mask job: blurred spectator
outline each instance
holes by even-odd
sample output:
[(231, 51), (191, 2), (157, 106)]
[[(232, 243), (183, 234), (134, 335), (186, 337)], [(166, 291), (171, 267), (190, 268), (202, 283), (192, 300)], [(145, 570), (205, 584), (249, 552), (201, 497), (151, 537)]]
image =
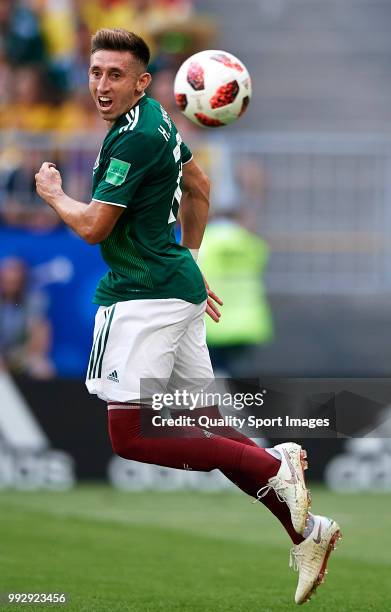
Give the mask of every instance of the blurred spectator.
[(269, 248), (265, 241), (245, 228), (242, 223), (239, 214), (234, 210), (215, 217), (207, 226), (200, 253), (200, 266), (208, 282), (215, 292), (223, 299), (222, 316), (218, 325), (211, 323), (206, 319), (208, 344), (214, 368), (225, 372), (233, 377), (259, 375), (259, 364), (254, 358), (253, 348), (272, 341), (273, 327), (271, 313), (266, 297), (262, 279), (269, 256)]
[(32, 132), (39, 132), (49, 130), (55, 128), (55, 111), (50, 98), (51, 92), (46, 73), (42, 68), (35, 66), (19, 67), (13, 71), (12, 88), (12, 98), (9, 103), (3, 106), (0, 111), (0, 129), (14, 129)]
[(11, 96), (12, 72), (11, 67), (7, 59), (4, 47), (4, 44), (0, 37), (0, 108), (11, 100)]
[(35, 174), (43, 160), (43, 153), (37, 150), (21, 151), (17, 146), (10, 144), (0, 153), (0, 219), (7, 224), (13, 226), (25, 227), (33, 229), (47, 229), (58, 225), (60, 221), (56, 213), (45, 204), (37, 195), (35, 185)]
[[(145, 38), (151, 47), (153, 57), (151, 67), (152, 71), (167, 67), (171, 68), (170, 87), (172, 86), (174, 72), (182, 58), (181, 54), (194, 52), (200, 45), (198, 22), (192, 15), (194, 9), (190, 0), (0, 0), (0, 121), (0, 129), (14, 129), (31, 132), (54, 131), (103, 130), (86, 95), (90, 54), (90, 42), (92, 33), (102, 27), (123, 27), (136, 31)], [(202, 26), (201, 30), (205, 33), (209, 29)], [(17, 71), (11, 70), (12, 66), (17, 67)]]
[(134, 25), (134, 21), (137, 15), (137, 8), (135, 1), (121, 0), (76, 0), (75, 3), (78, 9), (81, 20), (86, 23), (91, 33), (95, 32), (97, 29), (105, 27), (110, 28), (117, 27), (121, 27), (137, 31)]
[(29, 276), (27, 267), (23, 260), (14, 257), (10, 257), (0, 262), (0, 366), (8, 369), (14, 373), (23, 373), (34, 378), (47, 379), (55, 376), (55, 368), (48, 355), (51, 343), (51, 328), (46, 316), (47, 303), (44, 294), (32, 291), (29, 285)]
[[(259, 222), (260, 216), (260, 211), (265, 203), (270, 184), (270, 178), (267, 170), (263, 163), (258, 159), (248, 156), (242, 155), (240, 159), (235, 165), (234, 174), (239, 194), (244, 194), (248, 208), (256, 212), (255, 217)], [(253, 227), (254, 219), (248, 220), (247, 225)]]
[(80, 21), (77, 26), (75, 36), (75, 43), (67, 58), (68, 64), (68, 85), (70, 92), (76, 91), (81, 89), (85, 90), (88, 84), (88, 72), (90, 63), (91, 47), (91, 33), (86, 23)]
[(50, 59), (54, 64), (62, 65), (72, 53), (75, 46), (75, 19), (74, 4), (73, 0), (34, 0), (39, 14), (42, 32), (46, 45), (47, 52)]
[(16, 0), (1, 0), (0, 5), (0, 44), (4, 48), (6, 56), (9, 62), (14, 65), (22, 65), (33, 63), (44, 62), (46, 57), (45, 47), (38, 15), (29, 7), (29, 3)]
[(207, 18), (195, 15), (192, 2), (184, 0), (163, 0), (156, 2), (149, 2), (152, 7), (149, 14), (145, 15), (145, 22), (154, 44), (156, 52), (152, 65), (159, 69), (167, 67), (176, 70), (187, 57), (200, 50), (210, 47), (210, 43), (216, 33), (214, 22)]
[(163, 29), (170, 28), (177, 23), (189, 20), (192, 13), (192, 2), (187, 0), (76, 0), (81, 19), (87, 24), (91, 32), (103, 27), (123, 27), (136, 32), (145, 39), (150, 46), (153, 55), (157, 53), (155, 35)]

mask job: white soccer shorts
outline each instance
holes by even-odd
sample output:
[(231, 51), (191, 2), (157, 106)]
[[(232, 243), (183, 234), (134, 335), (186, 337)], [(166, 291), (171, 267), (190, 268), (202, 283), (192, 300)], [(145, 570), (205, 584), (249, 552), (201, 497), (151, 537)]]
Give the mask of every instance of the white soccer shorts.
[[(207, 346), (204, 317), (206, 302), (194, 304), (178, 299), (151, 299), (119, 302), (109, 307), (100, 306), (95, 317), (94, 338), (87, 373), (86, 384), (90, 394), (95, 394), (106, 402), (129, 402), (152, 397), (151, 393), (172, 393), (176, 390), (186, 390), (193, 393), (211, 388), (214, 377)], [(143, 381), (153, 381), (150, 386)]]

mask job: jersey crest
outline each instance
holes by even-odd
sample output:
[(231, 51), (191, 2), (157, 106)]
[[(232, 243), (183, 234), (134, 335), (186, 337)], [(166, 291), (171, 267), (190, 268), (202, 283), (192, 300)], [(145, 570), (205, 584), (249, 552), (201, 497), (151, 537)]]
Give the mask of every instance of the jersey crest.
[(124, 183), (130, 168), (132, 164), (112, 157), (107, 171), (105, 181), (110, 184), (114, 186), (119, 186)]

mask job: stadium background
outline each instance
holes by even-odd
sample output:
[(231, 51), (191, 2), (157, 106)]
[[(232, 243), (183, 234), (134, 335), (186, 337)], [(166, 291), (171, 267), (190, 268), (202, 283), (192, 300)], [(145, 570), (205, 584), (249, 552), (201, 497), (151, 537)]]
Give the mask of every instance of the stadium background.
[[(54, 337), (50, 355), (58, 374), (48, 382), (15, 374), (11, 388), (2, 373), (0, 421), (0, 511), (10, 530), (4, 537), (11, 563), (4, 561), (1, 590), (58, 586), (47, 563), (56, 537), (65, 552), (67, 532), (54, 523), (65, 521), (81, 533), (92, 520), (85, 554), (94, 549), (93, 536), (103, 524), (106, 548), (119, 524), (142, 556), (143, 545), (134, 530), (151, 529), (162, 552), (165, 529), (186, 532), (186, 543), (207, 567), (201, 548), (228, 531), (243, 548), (240, 559), (251, 559), (251, 571), (236, 574), (257, 590), (256, 553), (249, 545), (255, 534), (271, 560), (282, 544), (276, 529), (269, 530), (274, 539), (262, 543), (263, 530), (252, 516), (241, 543), (241, 531), (248, 514), (223, 481), (212, 476), (184, 480), (172, 472), (136, 470), (113, 462), (106, 435), (104, 405), (85, 394), (82, 380), (87, 359), (95, 309), (91, 302), (94, 287), (103, 270), (98, 248), (88, 246), (68, 231), (34, 195), (33, 176), (43, 159), (56, 161), (64, 176), (65, 189), (74, 197), (89, 201), (90, 171), (105, 131), (89, 99), (86, 76), (90, 33), (99, 27), (121, 25), (145, 35), (153, 50), (152, 70), (155, 84), (151, 92), (164, 104), (213, 181), (212, 208), (217, 215), (239, 210), (247, 224), (270, 245), (270, 256), (263, 280), (273, 315), (275, 336), (269, 344), (253, 347), (250, 361), (243, 356), (241, 374), (254, 362), (259, 376), (387, 378), (391, 361), (390, 324), (391, 137), (389, 3), (379, 0), (310, 1), (304, 0), (160, 0), (152, 3), (147, 0), (2, 0), (0, 7), (0, 259), (18, 255), (30, 265), (32, 288), (45, 292)], [(385, 530), (391, 490), (390, 425), (385, 422), (375, 436), (350, 442), (342, 440), (307, 440), (309, 451), (315, 451), (311, 477), (321, 482), (335, 453), (345, 456), (329, 482), (340, 492), (317, 491), (327, 512), (345, 519), (349, 543), (334, 585), (342, 588), (354, 571), (369, 585), (361, 600), (351, 591), (344, 601), (333, 594), (337, 610), (385, 610), (391, 601), (387, 588), (382, 603), (377, 598), (390, 567)], [(171, 91), (174, 72), (183, 58), (202, 48), (223, 48), (244, 60), (253, 78), (253, 99), (246, 114), (232, 127), (217, 131), (196, 129), (177, 113)], [(230, 570), (223, 566), (222, 580), (228, 597), (219, 609), (212, 587), (196, 569), (196, 577), (206, 585), (201, 605), (189, 595), (189, 589), (171, 595), (169, 610), (220, 610), (260, 609), (286, 610), (290, 595), (276, 583), (263, 591), (262, 599), (248, 599), (230, 586)], [(112, 587), (128, 602), (125, 574), (118, 580), (109, 574), (105, 604), (94, 599), (95, 578), (89, 573), (89, 592), (82, 586), (77, 610), (117, 610)], [(13, 438), (6, 426), (14, 401), (36, 420), (20, 427), (21, 435)], [(46, 490), (73, 487), (75, 479), (107, 481), (129, 490), (126, 494), (84, 484), (67, 493)], [(140, 585), (134, 604), (122, 603), (118, 609), (155, 610)], [(367, 566), (354, 565), (360, 550), (353, 537), (367, 538)], [(149, 510), (151, 500), (168, 508), (171, 518), (158, 519)], [(36, 546), (42, 548), (33, 579), (28, 566)], [(180, 543), (173, 542), (173, 568), (181, 571)], [(63, 584), (74, 557), (63, 551)], [(153, 597), (170, 597), (161, 580)], [(199, 501), (193, 489), (207, 489), (209, 497)], [(194, 504), (206, 506), (200, 516), (190, 511)], [(77, 591), (78, 581), (72, 575), (68, 589)], [(36, 530), (36, 541), (28, 529), (19, 526), (31, 524)], [(215, 535), (208, 516), (221, 526)], [(191, 530), (180, 514), (190, 513)], [(356, 496), (345, 495), (346, 490), (358, 490)], [(47, 524), (54, 540), (45, 537)]]

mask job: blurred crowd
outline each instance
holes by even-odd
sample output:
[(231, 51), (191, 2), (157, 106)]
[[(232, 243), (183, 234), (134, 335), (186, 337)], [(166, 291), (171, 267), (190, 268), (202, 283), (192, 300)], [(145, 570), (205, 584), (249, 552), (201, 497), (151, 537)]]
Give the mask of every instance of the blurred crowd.
[[(205, 46), (213, 34), (213, 27), (208, 20), (195, 15), (192, 0), (0, 0), (0, 135), (2, 142), (0, 157), (0, 225), (50, 229), (59, 223), (57, 216), (41, 203), (35, 192), (34, 174), (45, 158), (57, 163), (64, 176), (66, 188), (72, 190), (74, 198), (88, 199), (90, 186), (90, 169), (96, 156), (95, 150), (106, 129), (105, 123), (99, 117), (88, 90), (88, 75), (91, 35), (100, 27), (124, 27), (143, 36), (150, 46), (152, 54), (150, 69), (154, 78), (149, 93), (161, 101), (185, 135), (194, 130), (191, 124), (180, 114), (175, 105), (172, 89), (176, 71), (181, 62), (189, 55)], [(79, 140), (73, 148), (69, 143), (75, 140)], [(44, 137), (49, 143), (45, 148)]]
[(203, 40), (210, 31), (206, 23), (199, 19), (194, 19), (191, 0), (0, 0), (0, 129), (15, 128), (32, 132), (40, 132), (44, 130), (81, 130), (102, 129), (101, 123), (94, 112), (87, 89), (87, 74), (89, 63), (91, 34), (101, 27), (125, 27), (143, 36), (150, 46), (152, 53), (151, 71), (175, 70), (182, 58), (202, 46)]
[(48, 300), (46, 293), (37, 290), (32, 286), (29, 266), (22, 258), (11, 256), (0, 260), (0, 371), (5, 368), (16, 374), (22, 374), (41, 379), (48, 379), (55, 375), (55, 367), (49, 356), (52, 336), (51, 327), (47, 314)]

